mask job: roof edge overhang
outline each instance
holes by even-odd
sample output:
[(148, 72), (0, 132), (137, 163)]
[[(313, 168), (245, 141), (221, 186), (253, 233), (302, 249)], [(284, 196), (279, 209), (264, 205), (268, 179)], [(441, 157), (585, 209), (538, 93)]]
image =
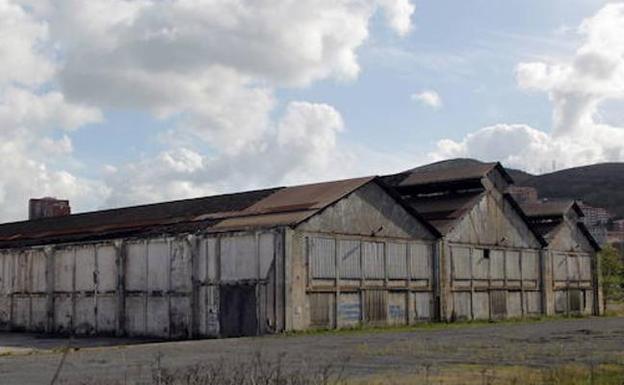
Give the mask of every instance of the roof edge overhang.
[(580, 231), (585, 235), (588, 240), (590, 244), (594, 249), (597, 253), (603, 249), (601, 247), (588, 229), (585, 225), (584, 223), (579, 221), (576, 224)]
[(507, 193), (503, 193), (503, 197), (511, 206), (521, 218), (528, 228), (538, 241), (542, 247), (547, 247), (548, 243), (546, 240), (535, 228), (520, 206), (516, 201), (511, 194)]

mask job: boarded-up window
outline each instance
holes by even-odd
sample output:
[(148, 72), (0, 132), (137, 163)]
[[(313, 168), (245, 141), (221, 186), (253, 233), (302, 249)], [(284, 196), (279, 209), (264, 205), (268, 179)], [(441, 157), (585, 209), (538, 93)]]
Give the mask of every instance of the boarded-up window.
[(539, 260), (537, 252), (527, 251), (522, 253), (522, 271), (524, 279), (529, 280), (537, 280), (539, 275), (539, 264), (538, 262)]
[(521, 280), (520, 269), (520, 252), (516, 251), (508, 250), (506, 252), (506, 276), (508, 280)]
[(362, 242), (362, 250), (365, 278), (374, 279), (381, 279), (385, 278), (384, 255), (384, 244), (377, 242)]
[(470, 261), (470, 249), (463, 247), (451, 247), (451, 251), (453, 267), (453, 272), (455, 279), (471, 279), (471, 276), (470, 272), (471, 268)]
[(492, 249), (490, 252), (490, 278), (493, 280), (503, 280), (505, 271), (504, 266), (504, 252), (501, 250), (496, 250)]
[(489, 265), (489, 255), (490, 251), (481, 249), (473, 249), (472, 264), (473, 278), (483, 280), (488, 279)]
[(391, 279), (407, 279), (407, 244), (403, 243), (388, 243), (387, 247), (387, 261), (388, 277)]
[(360, 242), (356, 240), (338, 240), (338, 253), (340, 269), (340, 278), (351, 279), (358, 279), (361, 277), (360, 260)]
[(411, 243), (409, 247), (411, 274), (412, 279), (431, 279), (432, 273), (432, 246), (428, 244)]
[(584, 281), (588, 281), (591, 280), (591, 258), (590, 256), (582, 255), (583, 256), (579, 256), (580, 274), (580, 279)]
[(336, 277), (335, 250), (335, 240), (327, 238), (319, 238), (313, 237), (309, 239), (309, 261), (312, 278), (325, 278), (330, 279)]

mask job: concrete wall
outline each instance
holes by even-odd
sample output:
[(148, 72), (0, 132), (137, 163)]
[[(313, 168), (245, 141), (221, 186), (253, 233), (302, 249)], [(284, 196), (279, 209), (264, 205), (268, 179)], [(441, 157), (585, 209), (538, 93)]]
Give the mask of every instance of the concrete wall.
[(444, 238), (441, 247), (441, 317), (446, 320), (467, 319), (493, 319), (512, 318), (537, 315), (543, 312), (542, 267), (541, 245), (524, 221), (497, 189), (492, 188), (482, 198)]
[(399, 205), (378, 186), (371, 183), (330, 207), (292, 231), (287, 232), (287, 244), (291, 252), (290, 265), (289, 316), (288, 326), (292, 329), (350, 327), (361, 324), (388, 325), (404, 324), (430, 320), (434, 317), (435, 289), (434, 258), (435, 238), (426, 227)]
[(219, 292), (222, 285), (243, 285), (254, 287), (256, 307), (244, 310), (252, 313), (257, 322), (256, 334), (284, 328), (283, 292), (283, 280), (276, 276), (276, 268), (281, 269), (282, 256), (281, 233), (277, 231), (193, 236), (161, 237), (11, 250), (0, 251), (0, 325), (1, 329), (88, 335), (107, 334), (169, 338), (185, 338), (220, 335), (219, 312)]

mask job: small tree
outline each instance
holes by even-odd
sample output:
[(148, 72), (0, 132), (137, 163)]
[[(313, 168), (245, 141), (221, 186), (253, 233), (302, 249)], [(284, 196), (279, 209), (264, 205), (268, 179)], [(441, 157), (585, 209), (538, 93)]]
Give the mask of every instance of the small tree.
[(624, 264), (622, 256), (612, 245), (606, 245), (599, 254), (601, 266), (602, 283), (604, 306), (606, 310), (607, 300), (620, 300), (624, 292)]

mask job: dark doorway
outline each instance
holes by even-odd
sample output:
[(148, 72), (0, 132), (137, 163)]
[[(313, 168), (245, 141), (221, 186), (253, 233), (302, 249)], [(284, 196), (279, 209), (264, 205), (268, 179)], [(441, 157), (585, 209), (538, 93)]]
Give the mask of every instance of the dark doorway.
[(220, 285), (220, 333), (222, 337), (230, 337), (253, 336), (258, 334), (257, 310), (256, 301), (256, 293), (255, 286), (249, 285)]

